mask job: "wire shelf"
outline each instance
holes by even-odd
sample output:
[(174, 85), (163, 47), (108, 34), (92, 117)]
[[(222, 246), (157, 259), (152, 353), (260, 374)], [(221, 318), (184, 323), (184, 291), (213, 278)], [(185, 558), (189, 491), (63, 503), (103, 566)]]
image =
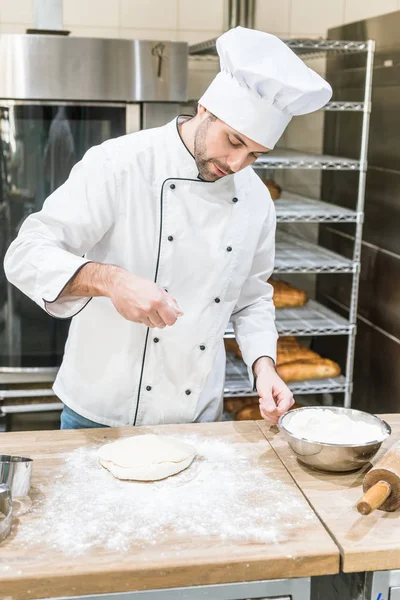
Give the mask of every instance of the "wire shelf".
[[(244, 397), (256, 397), (259, 395), (251, 389), (248, 375), (247, 368), (244, 362), (237, 358), (232, 354), (228, 352), (227, 356), (225, 385), (224, 390), (224, 397), (233, 397), (237, 396)], [(289, 383), (288, 386), (294, 394), (342, 393), (346, 391), (347, 387), (346, 377), (342, 376), (338, 377), (318, 380), (311, 380)]]
[[(283, 39), (284, 42), (293, 50), (300, 54), (311, 54), (316, 53), (318, 54), (328, 52), (351, 53), (368, 52), (368, 42), (364, 41), (344, 41), (321, 39)], [(216, 53), (216, 38), (195, 44), (189, 46), (189, 55), (208, 54), (212, 55)]]
[(5, 390), (0, 390), (0, 401), (10, 399), (30, 398), (43, 397), (55, 397), (55, 392), (51, 389), (25, 389), (21, 389)]
[(274, 273), (355, 273), (358, 267), (358, 263), (350, 260), (324, 248), (282, 232), (277, 232), (276, 243), (275, 264)]
[(360, 161), (341, 157), (326, 155), (321, 155), (296, 151), (291, 149), (282, 149), (280, 148), (257, 159), (253, 166), (254, 170), (269, 169), (297, 169), (320, 170), (347, 170), (356, 171), (365, 169), (367, 165), (361, 165)]
[(358, 218), (357, 212), (342, 207), (289, 192), (283, 191), (281, 198), (275, 201), (276, 214), (278, 223), (293, 222), (357, 222)]
[(331, 101), (324, 106), (322, 110), (329, 111), (335, 111), (344, 112), (348, 111), (355, 112), (363, 112), (365, 107), (364, 102), (357, 102), (335, 101)]
[[(354, 325), (344, 318), (322, 305), (315, 301), (311, 300), (304, 306), (293, 308), (282, 308), (276, 309), (276, 324), (277, 330), (280, 336), (339, 335), (347, 335), (354, 329)], [(233, 324), (229, 322), (224, 338), (234, 338)]]
[(349, 321), (315, 301), (311, 300), (305, 306), (296, 308), (282, 308), (276, 310), (276, 320), (278, 333), (283, 336), (292, 335), (298, 336), (307, 335), (344, 335), (350, 333), (355, 327)]

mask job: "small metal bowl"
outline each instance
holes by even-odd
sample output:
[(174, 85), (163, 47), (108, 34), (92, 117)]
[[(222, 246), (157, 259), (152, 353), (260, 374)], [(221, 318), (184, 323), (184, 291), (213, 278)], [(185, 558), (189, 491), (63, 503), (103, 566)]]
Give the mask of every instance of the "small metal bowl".
[(30, 488), (32, 468), (32, 459), (17, 456), (3, 455), (0, 454), (0, 484), (4, 484), (9, 487), (13, 498), (27, 496)]
[(9, 487), (5, 485), (0, 485), (0, 542), (6, 538), (9, 534), (11, 530), (12, 520), (12, 504), (11, 493)]
[[(292, 450), (296, 455), (299, 462), (318, 470), (333, 472), (346, 472), (359, 470), (373, 458), (381, 446), (382, 442), (390, 436), (391, 428), (385, 421), (371, 414), (358, 410), (339, 407), (314, 407), (310, 406), (292, 410), (280, 417), (278, 424)], [(339, 444), (316, 442), (308, 439), (295, 436), (288, 428), (290, 421), (297, 412), (311, 410), (328, 410), (338, 414), (344, 414), (356, 421), (363, 421), (369, 424), (379, 424), (382, 429), (382, 439), (374, 440), (362, 445)]]

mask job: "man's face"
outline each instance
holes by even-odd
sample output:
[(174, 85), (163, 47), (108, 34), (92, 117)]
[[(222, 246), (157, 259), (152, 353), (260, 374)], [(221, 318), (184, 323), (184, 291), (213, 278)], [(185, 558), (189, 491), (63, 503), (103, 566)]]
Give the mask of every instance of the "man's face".
[(251, 140), (230, 127), (225, 123), (204, 110), (202, 118), (195, 132), (194, 143), (194, 156), (200, 177), (207, 181), (215, 181), (227, 175), (233, 174), (250, 165), (260, 156), (268, 152), (267, 148)]

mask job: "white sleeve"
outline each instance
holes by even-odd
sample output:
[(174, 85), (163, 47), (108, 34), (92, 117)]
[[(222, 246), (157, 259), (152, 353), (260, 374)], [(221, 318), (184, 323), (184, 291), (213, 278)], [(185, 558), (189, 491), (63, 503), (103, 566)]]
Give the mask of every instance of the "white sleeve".
[(48, 197), (40, 212), (30, 215), (23, 224), (16, 239), (12, 242), (5, 256), (4, 267), (8, 280), (50, 314), (59, 318), (70, 318), (83, 309), (90, 299), (86, 297), (59, 297), (67, 284), (84, 265), (89, 262), (84, 256), (105, 234), (113, 224), (117, 211), (117, 188), (115, 170), (101, 145), (89, 150), (80, 162), (74, 166), (67, 181)]
[(248, 367), (249, 377), (253, 385), (253, 379), (252, 366), (256, 360), (262, 356), (270, 356), (276, 363), (276, 351), (278, 334), (275, 325), (275, 310), (273, 302), (273, 288), (267, 281), (273, 272), (275, 253), (275, 234), (276, 224), (275, 209), (271, 200), (270, 208), (261, 233), (257, 249), (254, 256), (250, 273), (242, 288), (240, 296), (231, 317), (234, 327), (234, 331), (242, 353), (244, 361)]

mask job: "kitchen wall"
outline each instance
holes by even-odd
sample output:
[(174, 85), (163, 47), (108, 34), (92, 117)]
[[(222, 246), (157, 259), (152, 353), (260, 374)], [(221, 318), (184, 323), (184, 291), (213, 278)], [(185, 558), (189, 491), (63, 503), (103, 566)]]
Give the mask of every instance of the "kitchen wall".
[[(63, 5), (64, 27), (76, 36), (113, 37), (145, 39), (183, 40), (194, 43), (214, 37), (223, 31), (225, 0), (64, 0)], [(256, 0), (256, 27), (283, 36), (324, 36), (328, 28), (386, 13), (400, 9), (400, 0)], [(33, 26), (33, 0), (0, 0), (0, 32), (15, 33), (23, 33), (28, 28)]]

